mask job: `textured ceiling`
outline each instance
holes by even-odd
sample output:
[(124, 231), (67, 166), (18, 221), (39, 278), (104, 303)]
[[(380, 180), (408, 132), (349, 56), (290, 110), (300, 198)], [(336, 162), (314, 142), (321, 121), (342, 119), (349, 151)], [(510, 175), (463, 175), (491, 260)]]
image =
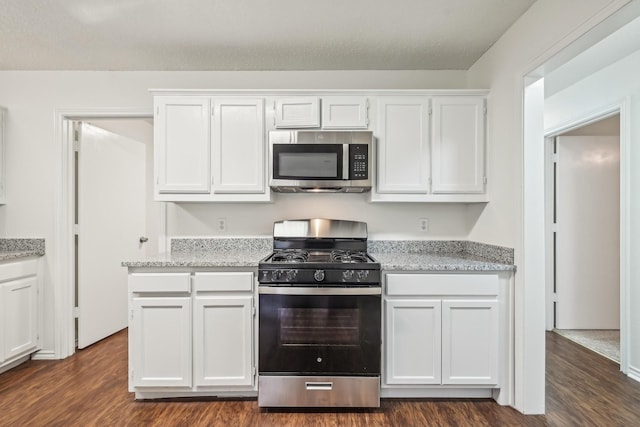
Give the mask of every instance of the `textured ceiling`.
[(446, 69), (467, 70), (536, 0), (76, 0), (54, 1), (30, 0), (0, 0), (0, 70), (329, 70), (366, 69), (389, 70)]

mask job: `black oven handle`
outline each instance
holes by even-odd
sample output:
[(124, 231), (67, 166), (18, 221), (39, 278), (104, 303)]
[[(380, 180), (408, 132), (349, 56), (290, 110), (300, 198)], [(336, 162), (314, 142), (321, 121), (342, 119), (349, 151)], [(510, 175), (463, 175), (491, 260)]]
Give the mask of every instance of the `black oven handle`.
[(301, 287), (279, 286), (259, 286), (258, 293), (261, 294), (299, 295), (381, 295), (381, 287)]

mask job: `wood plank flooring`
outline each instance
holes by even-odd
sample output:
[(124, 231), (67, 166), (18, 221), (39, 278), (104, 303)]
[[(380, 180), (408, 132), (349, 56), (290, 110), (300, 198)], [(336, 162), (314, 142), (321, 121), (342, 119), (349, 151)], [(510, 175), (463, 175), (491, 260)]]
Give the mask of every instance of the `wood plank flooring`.
[(30, 361), (0, 376), (0, 426), (293, 426), (556, 426), (640, 426), (640, 384), (619, 373), (617, 364), (554, 333), (547, 333), (547, 413), (543, 416), (525, 416), (508, 407), (501, 407), (491, 400), (447, 399), (383, 399), (381, 408), (373, 410), (339, 410), (317, 411), (287, 410), (260, 410), (255, 400), (192, 400), (149, 402), (134, 401), (133, 394), (127, 392), (127, 333), (126, 329), (62, 361)]

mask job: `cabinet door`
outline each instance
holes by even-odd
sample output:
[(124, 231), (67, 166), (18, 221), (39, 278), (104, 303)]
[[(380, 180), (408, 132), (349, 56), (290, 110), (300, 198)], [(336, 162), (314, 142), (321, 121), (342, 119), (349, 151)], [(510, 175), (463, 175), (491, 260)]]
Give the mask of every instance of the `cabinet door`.
[(475, 384), (492, 385), (498, 385), (499, 348), (498, 337), (498, 305), (497, 300), (442, 300), (442, 384), (462, 384), (471, 385)]
[(213, 188), (214, 193), (265, 193), (265, 167), (264, 114), (264, 101), (260, 99), (214, 99), (213, 104), (214, 112), (214, 118), (212, 126), (212, 141), (214, 173)]
[(296, 98), (278, 99), (275, 102), (275, 128), (315, 128), (320, 127), (320, 122), (319, 97), (294, 97)]
[(368, 114), (369, 103), (367, 97), (347, 96), (322, 97), (322, 127), (325, 129), (364, 129), (368, 128), (369, 121)]
[(37, 307), (37, 278), (34, 276), (8, 282), (2, 285), (1, 289), (3, 305), (2, 310), (4, 314), (4, 360), (9, 359), (15, 356), (26, 354), (31, 351), (37, 349), (38, 344), (37, 329), (37, 322), (38, 318)]
[(384, 379), (386, 384), (441, 384), (441, 304), (440, 300), (414, 299), (390, 299), (385, 301), (386, 320), (385, 329), (385, 363), (386, 371)]
[(484, 193), (484, 165), (485, 135), (484, 98), (467, 96), (452, 96), (450, 97), (434, 97), (432, 101), (433, 116), (432, 133), (432, 152), (433, 160), (432, 193)]
[(429, 168), (429, 148), (428, 144), (429, 132), (428, 99), (424, 97), (381, 97), (378, 101), (378, 158), (377, 193), (421, 193), (426, 194), (428, 190)]
[(210, 99), (206, 97), (184, 96), (155, 97), (154, 150), (156, 174), (156, 193), (209, 193), (211, 180), (210, 161)]
[(130, 370), (131, 386), (136, 387), (162, 387), (167, 386), (192, 387), (191, 327), (191, 299), (187, 297), (141, 297), (132, 299), (131, 303), (130, 342), (132, 356)]
[(195, 382), (197, 386), (250, 386), (254, 385), (253, 366), (253, 299), (252, 295), (238, 296), (196, 296), (195, 301), (194, 326)]

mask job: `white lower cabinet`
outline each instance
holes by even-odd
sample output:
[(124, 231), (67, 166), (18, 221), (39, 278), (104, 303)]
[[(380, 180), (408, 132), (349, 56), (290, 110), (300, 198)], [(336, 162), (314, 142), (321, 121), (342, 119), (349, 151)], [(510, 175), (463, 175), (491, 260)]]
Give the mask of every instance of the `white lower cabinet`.
[(191, 301), (189, 297), (133, 297), (131, 305), (131, 322), (129, 332), (132, 338), (131, 350), (133, 355), (130, 371), (133, 387), (192, 387), (191, 338)]
[[(383, 387), (404, 389), (408, 387), (461, 386), (495, 388), (499, 386), (500, 338), (499, 315), (499, 284), (497, 275), (467, 274), (400, 274), (386, 274), (386, 290), (384, 300), (384, 348)], [(448, 396), (456, 396), (454, 392)]]
[(253, 273), (195, 273), (194, 322), (194, 345), (195, 385), (200, 386), (254, 386), (253, 335), (254, 310), (252, 289)]
[(129, 273), (130, 309), (131, 313), (129, 329), (129, 391), (136, 392), (136, 398), (152, 398), (197, 395), (222, 395), (255, 390), (254, 335), (254, 272), (210, 272), (148, 273)]
[(38, 270), (37, 259), (25, 260), (0, 263), (0, 372), (5, 370), (24, 360), (28, 359), (29, 355), (39, 349), (39, 314), (38, 291), (39, 283), (37, 274)]

